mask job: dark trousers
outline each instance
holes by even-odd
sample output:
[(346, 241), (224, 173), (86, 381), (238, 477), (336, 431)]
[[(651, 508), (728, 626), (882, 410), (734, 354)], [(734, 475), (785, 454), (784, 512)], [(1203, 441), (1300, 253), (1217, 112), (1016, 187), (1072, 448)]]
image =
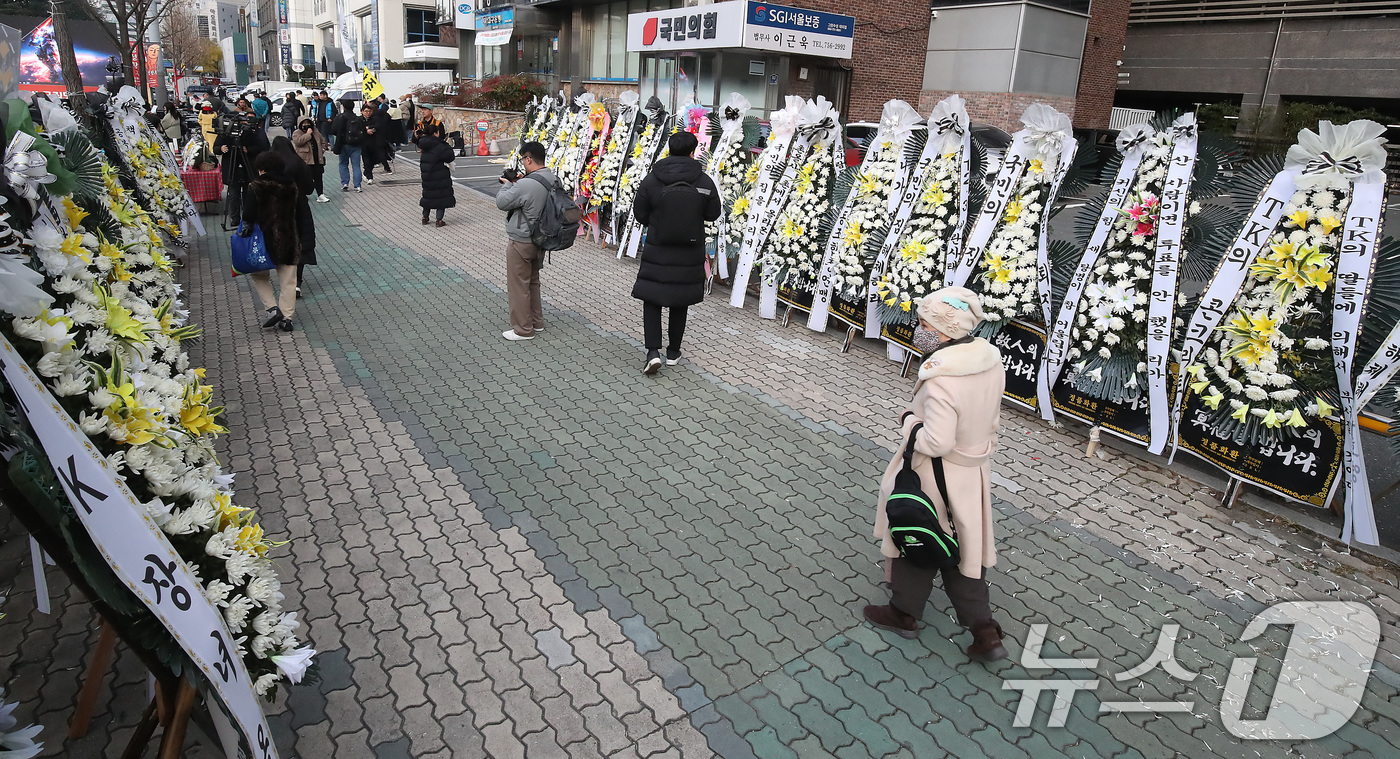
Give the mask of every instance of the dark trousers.
[(317, 163), (308, 165), (312, 179), (314, 191), (317, 196), (324, 195), (323, 178), (325, 168), (324, 164)]
[[(980, 578), (967, 578), (956, 568), (942, 570), (943, 586), (955, 611), (958, 623), (971, 630), (993, 622), (985, 574)], [(892, 560), (892, 591), (891, 606), (918, 619), (922, 619), (925, 606), (931, 594), (934, 578), (939, 570), (922, 568), (905, 559), (896, 558)]]
[(226, 214), (230, 228), (237, 228), (242, 222), (242, 207), (243, 185), (234, 182), (226, 185)]
[[(444, 217), (445, 208), (436, 208), (436, 221), (442, 221)], [(429, 217), (429, 209), (423, 208), (423, 219), (426, 221)]]
[[(644, 313), (645, 345), (649, 351), (662, 349), (662, 306), (654, 303), (644, 302)], [(685, 327), (688, 306), (679, 307), (670, 307), (669, 327), (668, 331), (669, 341), (667, 348), (669, 352), (679, 351)]]

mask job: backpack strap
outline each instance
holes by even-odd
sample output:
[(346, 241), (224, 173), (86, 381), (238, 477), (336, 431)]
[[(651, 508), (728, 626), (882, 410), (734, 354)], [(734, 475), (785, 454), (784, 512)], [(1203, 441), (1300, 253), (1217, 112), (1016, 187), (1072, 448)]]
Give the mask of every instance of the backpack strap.
[[(938, 491), (944, 503), (952, 533), (956, 536), (956, 527), (953, 522), (951, 506), (946, 483), (944, 464), (942, 457), (930, 457), (930, 461)], [(917, 422), (912, 428), (905, 446), (903, 469), (912, 471), (912, 456), (914, 452), (916, 435), (923, 426), (923, 422)]]

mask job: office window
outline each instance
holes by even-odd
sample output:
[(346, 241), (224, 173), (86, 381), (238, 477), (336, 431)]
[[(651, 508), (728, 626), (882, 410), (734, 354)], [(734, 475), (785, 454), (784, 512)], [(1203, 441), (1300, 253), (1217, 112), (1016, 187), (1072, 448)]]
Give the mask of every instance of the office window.
[(638, 12), (646, 9), (647, 0), (630, 0), (631, 9), (627, 0), (616, 0), (595, 7), (587, 11), (589, 24), (588, 55), (590, 63), (589, 76), (594, 79), (605, 80), (636, 80), (638, 54), (626, 52), (627, 16), (629, 12)]
[(436, 11), (432, 9), (406, 8), (405, 39), (405, 44), (420, 43), (439, 43), (439, 32), (436, 20)]
[(360, 24), (359, 38), (358, 39), (360, 50), (359, 59), (362, 64), (371, 61), (373, 34), (372, 17), (368, 14), (358, 17)]
[(206, 39), (211, 37), (209, 18), (204, 15), (197, 16), (198, 28), (198, 36)]
[(309, 66), (314, 68), (316, 64), (315, 45), (302, 44), (301, 47), (301, 62)]

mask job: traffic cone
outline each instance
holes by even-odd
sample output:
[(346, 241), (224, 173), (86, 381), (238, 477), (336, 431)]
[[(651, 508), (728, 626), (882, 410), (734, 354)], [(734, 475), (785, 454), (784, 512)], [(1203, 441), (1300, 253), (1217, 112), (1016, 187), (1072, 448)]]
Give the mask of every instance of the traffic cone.
[(489, 150), (490, 155), (494, 156), (498, 156), (502, 153), (498, 144), (497, 139), (494, 138), (490, 141)]

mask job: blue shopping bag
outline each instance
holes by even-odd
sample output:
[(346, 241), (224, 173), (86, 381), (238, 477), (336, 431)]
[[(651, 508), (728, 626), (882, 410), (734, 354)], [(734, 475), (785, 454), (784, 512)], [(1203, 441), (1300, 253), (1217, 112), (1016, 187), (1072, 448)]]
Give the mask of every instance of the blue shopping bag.
[(235, 234), (231, 237), (232, 259), (231, 271), (233, 276), (274, 269), (275, 264), (270, 257), (265, 238), (260, 226), (254, 224), (250, 235), (246, 236)]

